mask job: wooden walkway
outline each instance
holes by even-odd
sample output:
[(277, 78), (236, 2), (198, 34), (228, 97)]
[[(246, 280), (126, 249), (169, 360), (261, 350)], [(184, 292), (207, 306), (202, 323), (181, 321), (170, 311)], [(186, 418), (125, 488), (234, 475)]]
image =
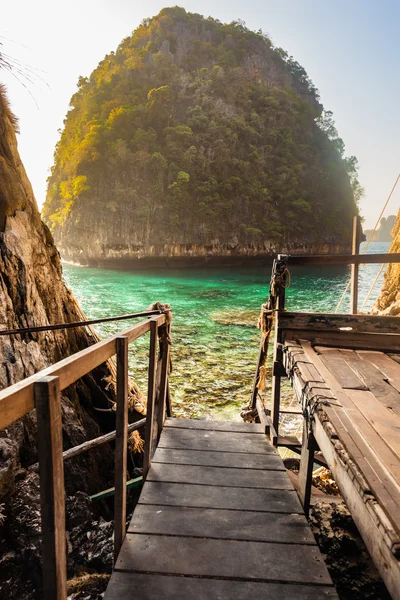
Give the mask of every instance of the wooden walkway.
[(105, 595), (106, 600), (121, 600), (125, 598), (205, 600), (210, 598), (243, 600), (249, 598), (257, 599), (314, 600), (338, 598), (328, 572), (279, 455), (267, 439), (261, 425), (215, 421), (200, 421), (168, 418), (165, 423), (147, 478), (124, 541)]
[[(329, 347), (329, 341), (318, 338), (320, 332), (302, 331), (297, 335), (292, 329), (283, 343), (283, 362), (299, 401), (308, 415), (303, 438), (312, 435), (324, 456), (365, 542), (393, 598), (400, 600), (400, 353), (386, 352), (352, 348)], [(306, 478), (307, 465), (312, 464), (313, 456), (303, 443), (302, 459)], [(357, 342), (366, 346), (371, 345), (371, 341), (362, 339)], [(342, 332), (341, 343), (346, 344), (346, 337)], [(391, 345), (389, 333), (385, 344)]]

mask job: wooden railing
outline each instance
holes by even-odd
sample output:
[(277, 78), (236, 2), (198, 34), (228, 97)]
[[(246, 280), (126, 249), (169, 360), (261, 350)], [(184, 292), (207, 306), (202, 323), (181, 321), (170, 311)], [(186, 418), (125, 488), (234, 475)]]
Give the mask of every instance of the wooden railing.
[[(119, 553), (126, 531), (126, 485), (128, 432), (145, 425), (145, 440), (143, 477), (146, 477), (166, 415), (171, 413), (168, 383), (169, 351), (169, 335), (170, 327), (165, 314), (159, 314), (149, 319), (73, 355), (0, 392), (0, 430), (6, 428), (35, 408), (37, 416), (38, 464), (40, 480), (43, 571), (43, 597), (47, 600), (67, 600), (64, 468), (62, 461), (98, 445), (115, 439), (114, 561)], [(116, 383), (116, 431), (68, 450), (63, 455), (61, 405), (60, 392), (112, 357), (116, 355), (117, 368)], [(146, 419), (128, 426), (128, 345), (150, 331), (150, 346), (148, 380), (147, 409)]]
[[(260, 350), (253, 386), (250, 408), (257, 411), (260, 420), (265, 423), (274, 444), (280, 446), (279, 425), (281, 380), (286, 374), (283, 365), (282, 345), (285, 333), (290, 335), (290, 329), (303, 330), (295, 332), (299, 335), (311, 337), (321, 345), (328, 340), (331, 346), (344, 346), (356, 340), (361, 348), (400, 351), (400, 319), (396, 317), (384, 317), (365, 315), (357, 315), (358, 307), (358, 288), (359, 268), (360, 264), (371, 264), (400, 263), (400, 253), (374, 254), (359, 254), (361, 225), (359, 217), (355, 217), (353, 225), (352, 254), (340, 255), (278, 255), (273, 264), (270, 293), (268, 304), (270, 312), (274, 313), (274, 349), (272, 369), (272, 404), (266, 415), (259, 397), (260, 368), (264, 365), (267, 356), (269, 336), (262, 334)], [(293, 266), (316, 266), (319, 265), (352, 265), (350, 314), (289, 313), (285, 311), (288, 270)], [(288, 445), (286, 440), (280, 445)]]

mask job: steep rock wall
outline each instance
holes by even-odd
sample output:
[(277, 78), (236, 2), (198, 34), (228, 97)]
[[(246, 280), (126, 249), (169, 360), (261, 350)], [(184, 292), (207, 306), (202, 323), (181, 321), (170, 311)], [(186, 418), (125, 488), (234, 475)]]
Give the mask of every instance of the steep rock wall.
[[(81, 320), (82, 314), (71, 292), (63, 282), (60, 258), (48, 228), (41, 220), (32, 189), (18, 153), (15, 131), (16, 123), (7, 103), (4, 89), (0, 88), (0, 269), (0, 328), (5, 329), (39, 326)], [(22, 335), (0, 336), (0, 389), (4, 388), (90, 345), (94, 340), (84, 328)], [(89, 376), (63, 394), (64, 441), (66, 447), (74, 445), (100, 433), (99, 426), (94, 419), (93, 405), (101, 407), (109, 406), (102, 379), (107, 373), (104, 367), (98, 369), (95, 376)], [(15, 474), (20, 466), (24, 467), (36, 459), (35, 416), (34, 411), (1, 434), (0, 445), (3, 461), (0, 471), (0, 496), (12, 493)], [(91, 475), (78, 467), (79, 461), (66, 465), (66, 482), (71, 491), (79, 485), (87, 490), (105, 481), (96, 464), (99, 453), (95, 453), (84, 460), (90, 463)], [(99, 452), (112, 468), (105, 451)]]
[[(387, 267), (382, 288), (381, 293), (373, 308), (374, 313), (378, 312), (385, 315), (400, 315), (400, 264), (389, 264)], [(395, 253), (400, 253), (400, 211), (399, 211), (395, 225), (392, 232), (392, 243), (388, 252)]]

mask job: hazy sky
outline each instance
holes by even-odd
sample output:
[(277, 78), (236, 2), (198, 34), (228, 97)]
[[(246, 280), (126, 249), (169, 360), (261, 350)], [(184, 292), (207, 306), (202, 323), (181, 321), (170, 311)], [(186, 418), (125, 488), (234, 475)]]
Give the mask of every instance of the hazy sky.
[[(400, 93), (399, 61), (400, 55), (400, 2), (396, 0), (182, 0), (178, 4), (190, 11), (217, 18), (224, 22), (242, 18), (250, 29), (262, 28), (272, 39), (275, 45), (283, 47), (304, 67), (320, 92), (325, 108), (333, 111), (338, 130), (345, 143), (347, 155), (356, 155), (360, 165), (359, 178), (367, 193), (360, 207), (368, 227), (374, 223), (399, 171)], [(20, 119), (19, 149), (40, 206), (44, 202), (48, 170), (52, 163), (55, 143), (79, 75), (88, 76), (105, 54), (115, 49), (121, 40), (132, 32), (143, 18), (157, 14), (162, 7), (175, 4), (156, 0), (71, 0), (67, 3), (56, 0), (19, 0), (2, 4), (0, 34), (4, 52), (39, 70), (42, 78), (24, 88), (12, 75), (0, 70), (0, 80), (7, 85), (13, 110)], [(387, 214), (396, 213), (400, 205), (400, 185), (389, 206)]]

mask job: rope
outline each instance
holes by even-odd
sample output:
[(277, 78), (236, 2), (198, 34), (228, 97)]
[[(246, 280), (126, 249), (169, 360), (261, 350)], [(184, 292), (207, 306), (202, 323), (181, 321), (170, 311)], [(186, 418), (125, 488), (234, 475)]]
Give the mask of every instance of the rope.
[(100, 323), (110, 322), (122, 320), (126, 320), (146, 316), (152, 316), (162, 314), (163, 311), (159, 309), (148, 310), (137, 313), (129, 314), (113, 317), (91, 320), (81, 321), (69, 323), (40, 326), (28, 328), (24, 328), (5, 330), (0, 330), (0, 336), (20, 334), (48, 331), (88, 326)]
[[(394, 184), (386, 201), (383, 208), (373, 229), (371, 233), (364, 249), (363, 250), (362, 254), (365, 254), (368, 248), (379, 225), (381, 219), (394, 192), (400, 178), (400, 173), (399, 173)], [(350, 287), (351, 283), (351, 279), (350, 279), (335, 309), (335, 313), (338, 313), (340, 307)], [(377, 283), (375, 281), (374, 285)], [(365, 302), (363, 306), (364, 308)]]

